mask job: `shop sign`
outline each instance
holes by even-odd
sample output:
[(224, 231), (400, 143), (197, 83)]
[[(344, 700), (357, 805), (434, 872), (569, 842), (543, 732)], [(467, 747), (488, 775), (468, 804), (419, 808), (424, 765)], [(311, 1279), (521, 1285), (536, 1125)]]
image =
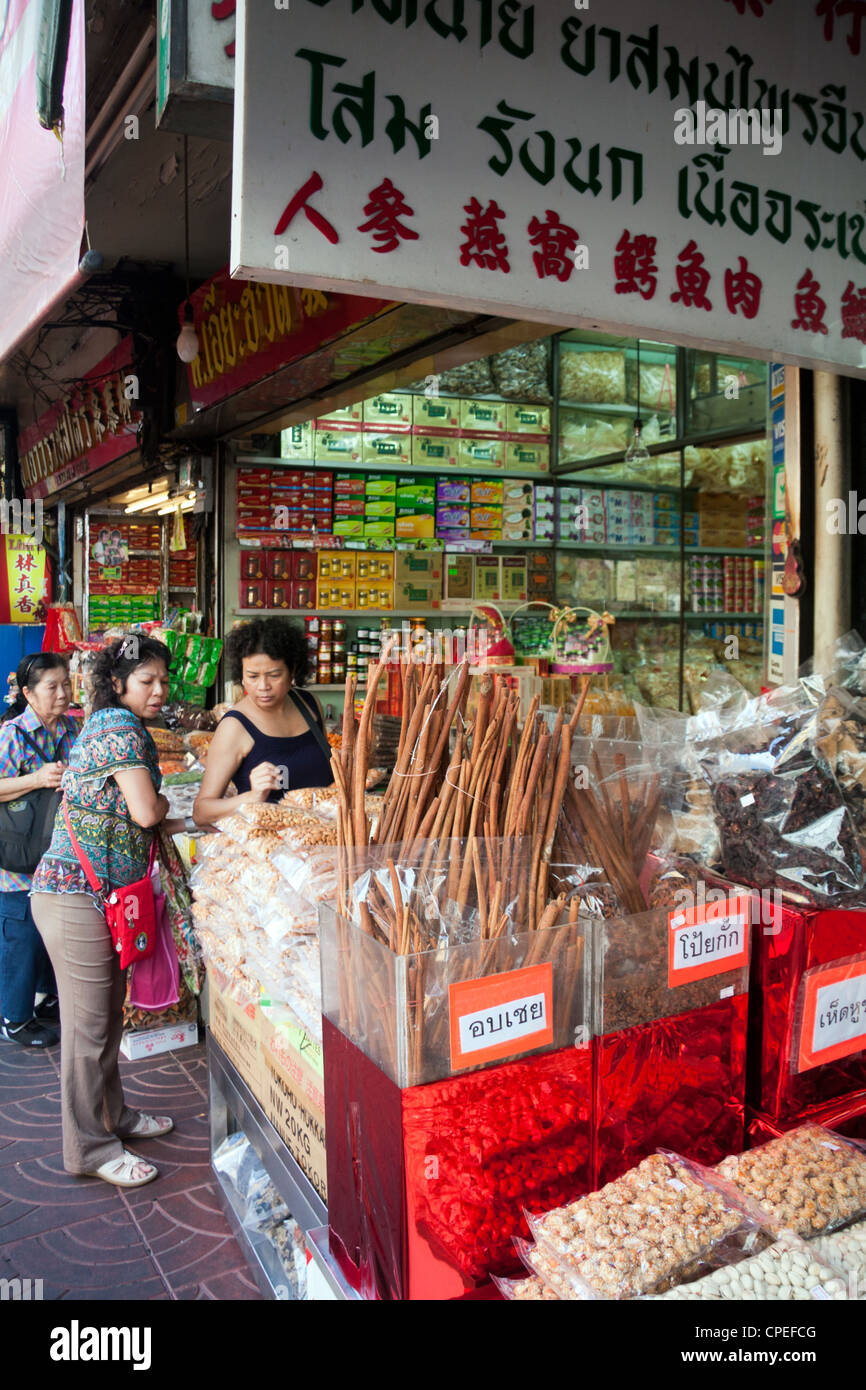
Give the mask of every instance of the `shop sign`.
[(796, 1070), (801, 1072), (866, 1050), (866, 958), (861, 956), (830, 966), (815, 969), (805, 974), (796, 1061)]
[(157, 124), (164, 129), (230, 141), (232, 136), (236, 0), (215, 0), (204, 4), (197, 0), (158, 0)]
[(740, 968), (748, 965), (750, 907), (750, 898), (746, 896), (729, 896), (724, 902), (699, 904), (694, 908), (669, 914), (668, 951), (668, 987), (672, 988)]
[(598, 327), (853, 371), (866, 364), (866, 210), (860, 197), (866, 154), (859, 5), (705, 0), (703, 4), (646, 6), (643, 0), (607, 0), (603, 7), (452, 0), (295, 0), (290, 7), (246, 4), (238, 13), (231, 266), (233, 275), (517, 316), (546, 323)]
[[(232, 280), (225, 270), (201, 287), (190, 299), (201, 350), (187, 370), (193, 411), (201, 411), (276, 372), (390, 307), (388, 301), (326, 293), (320, 290)], [(183, 306), (179, 307), (179, 322), (183, 316)]]
[(140, 395), (140, 380), (132, 370), (132, 341), (128, 337), (83, 378), (68, 396), (54, 405), (33, 425), (24, 430), (19, 438), (18, 449), (25, 491), (29, 497), (47, 497), (80, 478), (91, 474), (135, 450), (142, 416), (137, 402)]
[(0, 588), (0, 623), (25, 624), (45, 621), (45, 605), (50, 597), (46, 569), (46, 552), (33, 536), (21, 534), (3, 536), (0, 556), (5, 573)]
[(85, 0), (73, 0), (63, 87), (63, 138), (38, 124), (35, 73), (41, 28), (47, 36), (51, 29), (50, 11), (38, 0), (5, 0), (0, 14), (0, 220), (0, 362), (10, 354), (18, 343), (43, 319), (52, 305), (77, 285), (84, 219), (85, 35)]
[(552, 964), (548, 963), (449, 985), (451, 1065), (453, 1071), (526, 1052), (553, 1043), (553, 985)]

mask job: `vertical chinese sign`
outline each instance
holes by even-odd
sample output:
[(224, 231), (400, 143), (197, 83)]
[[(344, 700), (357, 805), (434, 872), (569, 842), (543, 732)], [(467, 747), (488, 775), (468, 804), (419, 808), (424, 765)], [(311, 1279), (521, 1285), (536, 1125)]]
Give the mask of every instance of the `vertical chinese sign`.
[(0, 538), (0, 619), (0, 623), (9, 624), (39, 623), (45, 621), (45, 610), (50, 599), (50, 571), (45, 550), (29, 535), (7, 535)]

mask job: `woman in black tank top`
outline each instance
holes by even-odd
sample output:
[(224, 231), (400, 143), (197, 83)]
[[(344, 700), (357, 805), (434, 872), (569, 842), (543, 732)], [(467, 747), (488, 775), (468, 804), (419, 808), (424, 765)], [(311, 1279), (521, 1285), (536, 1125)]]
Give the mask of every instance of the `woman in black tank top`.
[[(220, 722), (208, 751), (205, 773), (193, 813), (198, 825), (213, 823), (247, 802), (279, 801), (287, 790), (330, 785), (333, 780), (322, 712), (315, 698), (301, 689), (308, 675), (308, 650), (304, 634), (285, 618), (256, 619), (232, 631), (226, 643), (226, 656), (231, 678), (244, 684), (244, 697)], [(226, 795), (230, 783), (234, 783), (235, 795)]]

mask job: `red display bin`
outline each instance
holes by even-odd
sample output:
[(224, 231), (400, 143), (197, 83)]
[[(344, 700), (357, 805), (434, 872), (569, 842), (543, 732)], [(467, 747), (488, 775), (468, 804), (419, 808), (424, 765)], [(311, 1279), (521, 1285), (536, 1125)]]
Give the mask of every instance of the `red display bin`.
[(775, 910), (775, 922), (755, 927), (753, 934), (747, 1093), (749, 1106), (776, 1121), (802, 1122), (832, 1100), (855, 1097), (866, 1088), (866, 1037), (861, 1048), (841, 1057), (830, 1054), (828, 1062), (801, 1069), (801, 1047), (807, 1022), (804, 1013), (807, 989), (821, 988), (822, 979), (832, 983), (834, 967), (866, 957), (866, 911), (840, 910), (802, 911), (783, 906)]
[[(345, 1275), (366, 1297), (390, 1300), (455, 1300), (487, 1285), (491, 1274), (520, 1272), (512, 1237), (526, 1232), (524, 1210), (546, 1211), (590, 1190), (592, 1179), (592, 1046), (584, 1010), (589, 975), (581, 925), (556, 927), (538, 937), (526, 933), (495, 942), (475, 941), (418, 955), (399, 956), (332, 913), (323, 910), (320, 922), (323, 975), (323, 1029), (330, 1244)], [(512, 1054), (473, 1066), (460, 1054), (452, 986), (471, 989), (473, 998), (487, 998), (487, 989), (536, 990), (538, 975), (544, 976), (548, 1041), (521, 1056), (515, 1043), (499, 1045)], [(503, 1005), (483, 1003), (487, 1024), (502, 1023)], [(423, 1001), (424, 1033), (416, 1029), (417, 1000)]]
[(802, 1124), (817, 1124), (840, 1133), (846, 1137), (866, 1141), (866, 1090), (812, 1109), (806, 1114), (779, 1120), (747, 1107), (746, 1124), (747, 1146), (752, 1149)]

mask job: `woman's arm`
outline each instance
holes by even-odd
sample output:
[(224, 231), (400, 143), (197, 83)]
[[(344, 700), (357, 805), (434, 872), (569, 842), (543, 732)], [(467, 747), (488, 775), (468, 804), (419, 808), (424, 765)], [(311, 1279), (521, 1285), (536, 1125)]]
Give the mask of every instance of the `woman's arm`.
[(47, 763), (34, 772), (15, 777), (0, 777), (0, 803), (13, 801), (31, 791), (45, 787), (60, 788), (64, 767), (63, 763)]
[(266, 801), (268, 792), (278, 785), (277, 769), (269, 763), (258, 764), (250, 774), (251, 790), (240, 794), (226, 797), (226, 789), (234, 777), (247, 751), (243, 744), (250, 739), (237, 720), (224, 718), (219, 724), (208, 748), (205, 770), (200, 790), (193, 807), (193, 818), (199, 826), (209, 825), (232, 813), (245, 803)]
[(169, 807), (168, 799), (155, 791), (150, 774), (146, 768), (141, 767), (118, 771), (113, 774), (127, 805), (132, 820), (143, 828), (152, 828), (164, 820)]

